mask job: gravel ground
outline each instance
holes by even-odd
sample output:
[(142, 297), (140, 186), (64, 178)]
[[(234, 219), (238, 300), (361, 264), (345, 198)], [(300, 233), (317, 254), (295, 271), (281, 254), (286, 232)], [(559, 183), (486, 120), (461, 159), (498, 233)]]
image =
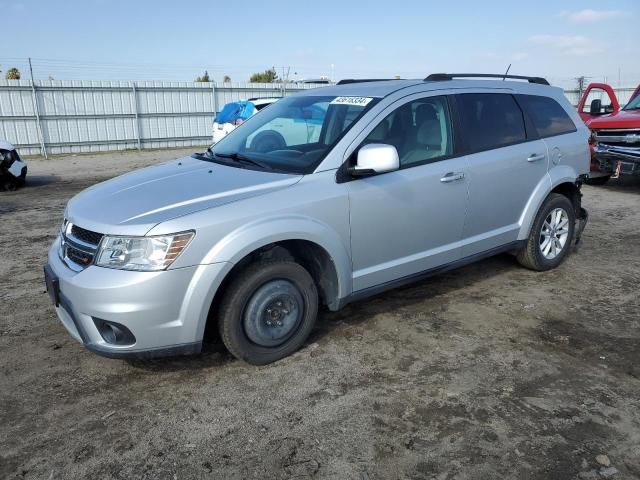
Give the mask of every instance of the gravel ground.
[(219, 345), (196, 357), (128, 362), (101, 358), (89, 352), (69, 336), (55, 316), (43, 286), (42, 266), (68, 198), (85, 187), (123, 172), (188, 153), (176, 150), (63, 157), (48, 161), (30, 161), (30, 186), (17, 192), (0, 192), (0, 478), (41, 479), (77, 478), (124, 479), (244, 478), (427, 479), (499, 479), (640, 478), (640, 180), (615, 181), (604, 187), (584, 187), (584, 203), (592, 215), (580, 248), (558, 270), (538, 274), (521, 268), (506, 254), (356, 303), (337, 313), (322, 312), (318, 328), (304, 349), (282, 361), (259, 369), (234, 360)]

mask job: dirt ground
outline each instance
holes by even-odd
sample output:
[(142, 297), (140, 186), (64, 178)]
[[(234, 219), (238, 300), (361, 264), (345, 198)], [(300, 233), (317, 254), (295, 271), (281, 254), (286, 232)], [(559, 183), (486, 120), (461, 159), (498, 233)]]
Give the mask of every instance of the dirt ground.
[(37, 479), (88, 478), (111, 479), (241, 479), (327, 478), (336, 479), (512, 479), (640, 478), (640, 180), (615, 181), (604, 187), (584, 187), (584, 204), (592, 215), (580, 248), (558, 270), (537, 274), (519, 267), (511, 256), (503, 255), (353, 304), (338, 313), (322, 312), (318, 328), (304, 349), (287, 359), (265, 367), (253, 367), (232, 359), (219, 345), (197, 357), (131, 362), (105, 359), (88, 352), (67, 333), (54, 314), (43, 285), (42, 267), (68, 199), (80, 190), (122, 172), (188, 153), (176, 150), (56, 158), (49, 161), (30, 161), (29, 186), (21, 191), (0, 193), (0, 478)]

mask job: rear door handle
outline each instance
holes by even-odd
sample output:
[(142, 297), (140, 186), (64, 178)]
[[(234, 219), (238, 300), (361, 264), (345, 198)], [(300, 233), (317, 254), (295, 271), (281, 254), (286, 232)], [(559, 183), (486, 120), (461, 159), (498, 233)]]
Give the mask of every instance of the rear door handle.
[(444, 183), (448, 183), (456, 181), (461, 180), (465, 177), (463, 172), (450, 172), (446, 174), (440, 179), (440, 182)]
[(531, 154), (527, 159), (528, 162), (534, 162), (545, 159), (546, 157), (546, 155), (542, 154)]

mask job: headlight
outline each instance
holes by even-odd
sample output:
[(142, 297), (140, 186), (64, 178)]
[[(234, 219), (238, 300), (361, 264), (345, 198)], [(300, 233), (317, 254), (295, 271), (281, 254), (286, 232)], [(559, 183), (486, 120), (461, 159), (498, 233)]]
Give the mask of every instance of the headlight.
[(186, 247), (194, 236), (194, 232), (184, 232), (171, 235), (143, 237), (116, 237), (104, 236), (94, 263), (99, 266), (119, 269), (143, 271), (157, 271), (165, 269), (171, 265)]
[(588, 142), (591, 145), (595, 145), (597, 142), (597, 134), (596, 130), (591, 130)]

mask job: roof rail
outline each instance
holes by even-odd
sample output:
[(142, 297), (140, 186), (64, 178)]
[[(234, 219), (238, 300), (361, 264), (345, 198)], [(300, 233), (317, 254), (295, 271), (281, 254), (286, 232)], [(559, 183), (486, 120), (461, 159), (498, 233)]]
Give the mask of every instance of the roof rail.
[(343, 85), (357, 83), (372, 82), (383, 81), (396, 80), (394, 79), (342, 79), (335, 84), (338, 85)]
[(526, 80), (530, 83), (545, 85), (550, 85), (546, 79), (542, 77), (535, 77), (514, 75), (500, 74), (465, 73), (455, 73), (451, 74), (447, 73), (438, 73), (434, 74), (431, 74), (424, 79), (426, 81), (442, 81), (451, 80), (455, 78), (485, 78), (508, 79)]

